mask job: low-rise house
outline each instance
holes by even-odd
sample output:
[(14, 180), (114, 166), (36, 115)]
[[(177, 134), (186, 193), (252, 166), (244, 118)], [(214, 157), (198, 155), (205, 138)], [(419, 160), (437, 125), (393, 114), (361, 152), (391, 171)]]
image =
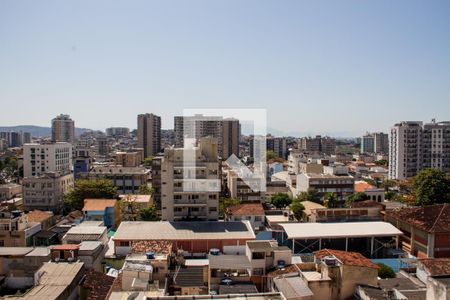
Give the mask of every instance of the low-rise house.
[(75, 244), (77, 245), (84, 241), (99, 241), (103, 244), (107, 244), (108, 240), (107, 232), (107, 228), (104, 226), (93, 226), (85, 225), (87, 226), (78, 225), (80, 226), (75, 226), (69, 229), (62, 239), (63, 244)]
[(355, 181), (355, 192), (358, 193), (364, 193), (368, 198), (370, 200), (378, 202), (384, 202), (385, 198), (385, 192), (383, 188), (377, 188), (374, 186), (364, 181)]
[(245, 283), (250, 283), (252, 274), (252, 266), (249, 258), (245, 255), (225, 254), (213, 253), (208, 255), (210, 283), (210, 290), (214, 291), (218, 294), (221, 285), (224, 278), (227, 278), (228, 284)]
[(226, 210), (226, 215), (225, 217), (226, 221), (239, 221), (248, 220), (251, 224), (253, 229), (257, 231), (262, 230), (264, 226), (265, 219), (265, 215), (264, 208), (261, 203), (249, 203), (245, 204), (241, 204), (229, 207)]
[(420, 259), (417, 266), (417, 276), (422, 282), (426, 284), (426, 295), (427, 299), (444, 300), (450, 299), (450, 258), (440, 258), (438, 259)]
[(55, 224), (55, 217), (52, 211), (46, 211), (34, 210), (29, 212), (26, 215), (28, 219), (28, 222), (33, 222), (40, 223), (41, 225), (42, 230), (47, 230)]
[(425, 285), (416, 278), (414, 278), (408, 275), (403, 275), (403, 273), (398, 273), (396, 278), (379, 279), (376, 286), (370, 285), (357, 285), (355, 292), (355, 298), (363, 300), (370, 300), (374, 299), (381, 300), (403, 299), (407, 300), (426, 299), (437, 299), (435, 298), (427, 298), (427, 290)]
[(408, 207), (392, 210), (387, 210), (385, 214), (385, 220), (395, 226), (403, 232), (400, 242), (400, 245), (403, 250), (419, 258), (441, 258), (450, 256), (450, 204), (440, 204), (421, 207)]
[(50, 262), (44, 264), (36, 273), (35, 278), (34, 287), (26, 292), (24, 295), (17, 297), (17, 299), (32, 300), (42, 299), (63, 300), (71, 300), (78, 299), (79, 293), (79, 285), (85, 273), (85, 270), (82, 262), (64, 263), (54, 263)]
[[(378, 272), (379, 267), (370, 260), (359, 253), (327, 249), (323, 249), (314, 253), (316, 261), (319, 265), (321, 274), (325, 277), (329, 277), (332, 281), (331, 290), (331, 299), (341, 299), (343, 300), (352, 297), (357, 286), (362, 284), (375, 286), (377, 284)], [(320, 298), (312, 298), (316, 300)]]
[(143, 167), (124, 167), (115, 165), (109, 166), (105, 166), (101, 165), (99, 166), (95, 166), (87, 173), (80, 173), (81, 178), (92, 179), (107, 179), (111, 181), (114, 186), (116, 186), (119, 194), (133, 194), (138, 192), (140, 186), (146, 184), (150, 177), (150, 170)]
[(105, 245), (98, 241), (84, 241), (79, 244), (71, 244), (55, 245), (50, 247), (51, 255), (51, 260), (54, 262), (71, 262), (80, 261), (84, 263), (85, 268), (89, 269), (93, 269), (96, 271), (103, 271), (102, 262), (105, 253), (107, 249)]
[(84, 206), (82, 210), (84, 214), (86, 221), (103, 221), (104, 225), (109, 228), (116, 228), (119, 226), (121, 217), (120, 216), (120, 209), (118, 201), (115, 199), (84, 199)]
[(41, 230), (41, 224), (36, 222), (29, 222), (27, 216), (20, 211), (15, 211), (11, 212), (0, 212), (0, 247), (18, 247), (31, 246), (33, 243), (33, 236)]
[(18, 184), (12, 183), (8, 183), (6, 184), (0, 184), (0, 201), (9, 200), (19, 196), (22, 194), (22, 186)]
[(265, 276), (267, 271), (276, 267), (281, 267), (291, 264), (292, 256), (291, 250), (287, 247), (283, 246), (279, 246), (277, 242), (273, 240), (269, 241), (248, 241), (246, 244), (246, 255), (249, 260), (251, 264), (251, 272), (252, 276)]

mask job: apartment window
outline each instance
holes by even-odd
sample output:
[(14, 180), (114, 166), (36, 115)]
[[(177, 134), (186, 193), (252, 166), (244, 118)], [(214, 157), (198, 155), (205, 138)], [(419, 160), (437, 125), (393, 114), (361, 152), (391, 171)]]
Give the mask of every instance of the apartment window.
[(218, 197), (214, 194), (210, 195), (209, 194), (209, 199), (215, 199)]
[(130, 246), (130, 242), (128, 241), (121, 241), (120, 244), (121, 247), (126, 247)]
[(4, 240), (0, 240), (0, 247), (4, 247)]

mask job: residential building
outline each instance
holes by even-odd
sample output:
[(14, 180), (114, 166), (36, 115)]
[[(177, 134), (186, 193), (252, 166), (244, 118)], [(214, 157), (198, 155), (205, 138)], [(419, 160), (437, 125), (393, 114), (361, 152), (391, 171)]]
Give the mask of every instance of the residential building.
[(431, 123), (423, 124), (423, 122), (415, 122), (409, 121), (396, 124), (391, 129), (390, 133), (389, 156), (389, 178), (394, 179), (406, 179), (414, 176), (421, 170), (427, 168), (434, 168), (449, 172), (450, 168), (450, 122), (435, 122), (434, 119)]
[(103, 267), (102, 262), (104, 258), (107, 247), (100, 241), (83, 241), (78, 244), (70, 244), (54, 245), (49, 247), (50, 251), (50, 257), (52, 262), (62, 263), (65, 262), (72, 263), (78, 261), (83, 262), (86, 269), (93, 269), (96, 271), (103, 272)]
[(313, 138), (311, 137), (307, 137), (301, 138), (298, 142), (298, 147), (300, 150), (312, 153), (314, 153), (335, 154), (336, 150), (336, 145), (335, 140), (329, 137), (323, 137), (319, 135)]
[(335, 193), (339, 198), (341, 198), (354, 192), (354, 178), (351, 176), (340, 176), (327, 174), (305, 173), (301, 173), (297, 175), (296, 183), (295, 196), (299, 193), (303, 192), (307, 192), (309, 189), (313, 188), (322, 196), (329, 192)]
[(18, 196), (22, 194), (22, 186), (18, 184), (12, 183), (8, 183), (4, 184), (0, 184), (0, 201), (2, 201), (9, 200)]
[(52, 119), (52, 142), (63, 142), (74, 143), (75, 139), (75, 125), (73, 120), (67, 115), (62, 114)]
[(199, 220), (218, 220), (218, 212), (220, 185), (220, 162), (218, 156), (218, 147), (216, 139), (208, 137), (200, 139), (199, 146), (190, 149), (180, 148), (165, 149), (164, 154), (161, 160), (161, 181), (154, 181), (155, 189), (161, 192), (161, 214), (162, 220), (169, 221), (186, 220), (190, 219)]
[(74, 179), (72, 174), (59, 175), (59, 173), (49, 172), (50, 173), (45, 173), (39, 176), (29, 177), (25, 177), (23, 180), (23, 203), (26, 210), (32, 210), (36, 209), (41, 210), (50, 210), (56, 213), (59, 213), (63, 207), (63, 196), (74, 187)]
[(374, 153), (375, 151), (374, 140), (374, 136), (369, 134), (365, 134), (361, 139), (360, 152), (363, 153)]
[(57, 300), (78, 299), (79, 293), (79, 285), (82, 281), (85, 271), (84, 265), (82, 262), (60, 263), (47, 262), (37, 271), (35, 276), (34, 287), (21, 296), (18, 296), (17, 299), (48, 299)]
[(287, 247), (278, 245), (277, 241), (273, 240), (269, 240), (263, 241), (256, 240), (252, 241), (247, 241), (246, 245), (245, 254), (249, 260), (251, 265), (251, 276), (262, 276), (266, 275), (266, 271), (274, 268), (281, 267), (286, 265), (290, 265), (292, 260), (292, 254), (291, 250)]
[(367, 196), (369, 200), (372, 200), (380, 203), (385, 201), (385, 192), (383, 188), (378, 188), (370, 184), (365, 181), (355, 181), (355, 192), (358, 193), (363, 193)]
[[(266, 150), (269, 151), (273, 151), (276, 155), (278, 157), (283, 159), (287, 159), (288, 154), (287, 147), (287, 139), (284, 137), (275, 137), (271, 135), (267, 135), (266, 140)], [(249, 140), (249, 153), (250, 157), (254, 157), (254, 139), (252, 136)]]
[(85, 225), (81, 224), (70, 228), (64, 236), (63, 235), (62, 242), (64, 244), (73, 244), (77, 245), (85, 241), (98, 241), (105, 245), (108, 243), (107, 227), (103, 226), (89, 225), (91, 224)]
[(232, 170), (227, 170), (227, 190), (230, 198), (238, 199), (246, 203), (255, 202), (260, 203), (265, 200), (265, 183), (262, 176), (258, 176), (255, 174), (251, 177), (248, 176), (243, 178), (240, 176), (247, 176), (243, 173), (239, 174)]
[(233, 247), (241, 245), (245, 245), (246, 241), (255, 239), (255, 235), (249, 221), (232, 222), (211, 221), (197, 222), (172, 222), (160, 221), (154, 222), (135, 221), (131, 222), (122, 222), (118, 228), (114, 237), (115, 254), (119, 256), (123, 256), (131, 253), (133, 245), (141, 241), (152, 242), (157, 242), (166, 241), (171, 243), (173, 247), (173, 251), (179, 251), (188, 256), (196, 254), (207, 254), (212, 248), (216, 248), (223, 252), (225, 249), (234, 249)]
[(441, 204), (419, 207), (407, 207), (396, 210), (387, 210), (385, 214), (385, 220), (395, 226), (403, 232), (399, 245), (405, 251), (419, 258), (441, 258), (450, 256), (450, 204)]
[(115, 158), (115, 163), (116, 165), (120, 165), (124, 167), (137, 167), (141, 164), (144, 159), (144, 155), (143, 151), (123, 152), (122, 150), (121, 152), (117, 152), (114, 154)]
[(143, 167), (125, 167), (114, 165), (97, 165), (92, 168), (88, 173), (81, 173), (80, 176), (81, 178), (92, 179), (106, 179), (111, 181), (114, 186), (116, 186), (119, 194), (130, 194), (137, 193), (141, 185), (147, 184), (150, 174), (150, 170)]
[(330, 299), (350, 299), (354, 294), (355, 290), (358, 285), (362, 285), (377, 286), (378, 272), (379, 267), (374, 263), (359, 253), (355, 252), (350, 252), (328, 249), (324, 249), (319, 251), (314, 252), (315, 259), (320, 261), (320, 272), (323, 277), (329, 277), (332, 281), (331, 295)]
[(48, 172), (58, 172), (63, 175), (71, 172), (72, 162), (72, 148), (71, 144), (64, 142), (56, 142), (58, 143), (39, 144), (33, 143), (24, 145), (23, 150), (23, 167), (24, 177), (40, 176)]
[(175, 143), (175, 147), (179, 148), (184, 147), (184, 138), (190, 138), (197, 141), (204, 137), (212, 137), (217, 139), (218, 143), (218, 154), (224, 161), (233, 154), (239, 157), (240, 125), (239, 120), (231, 118), (225, 118), (217, 116), (211, 116), (196, 115), (192, 116), (175, 116), (174, 119)]
[(242, 204), (231, 206), (226, 209), (226, 213), (225, 220), (228, 221), (239, 221), (246, 220), (250, 221), (252, 227), (255, 231), (259, 231), (263, 229), (265, 220), (265, 215), (264, 208), (261, 203), (249, 203), (245, 204)]
[(50, 255), (49, 249), (42, 247), (43, 248), (23, 247), (0, 247), (0, 276), (2, 276), (2, 288), (14, 290), (21, 289), (27, 289), (31, 286), (33, 286), (35, 273), (44, 263), (49, 261)]
[(41, 230), (41, 224), (36, 222), (29, 222), (26, 215), (19, 211), (14, 211), (12, 212), (0, 212), (0, 247), (23, 247), (32, 245), (32, 236), (37, 233)]
[(111, 127), (106, 129), (106, 133), (107, 137), (120, 138), (127, 137), (130, 135), (130, 131), (129, 128), (125, 127)]
[(95, 145), (95, 155), (97, 159), (101, 157), (102, 158), (106, 158), (109, 156), (110, 150), (110, 146), (108, 140), (105, 136), (97, 136), (95, 140), (96, 144)]
[(85, 216), (85, 221), (102, 221), (106, 227), (111, 228), (116, 228), (119, 226), (121, 219), (121, 213), (118, 201), (115, 199), (84, 199), (84, 206), (82, 210)]
[(426, 284), (426, 299), (445, 300), (450, 299), (450, 258), (441, 258), (437, 259), (420, 259), (417, 265), (417, 269), (416, 273), (418, 278), (424, 283)]
[(155, 156), (160, 152), (161, 148), (161, 117), (156, 115), (147, 113), (138, 115), (137, 120), (137, 129), (138, 147), (144, 149), (144, 157)]
[(389, 151), (389, 139), (388, 134), (381, 132), (377, 132), (373, 133), (368, 133), (362, 137), (361, 136), (361, 141), (360, 152), (362, 153), (387, 154)]

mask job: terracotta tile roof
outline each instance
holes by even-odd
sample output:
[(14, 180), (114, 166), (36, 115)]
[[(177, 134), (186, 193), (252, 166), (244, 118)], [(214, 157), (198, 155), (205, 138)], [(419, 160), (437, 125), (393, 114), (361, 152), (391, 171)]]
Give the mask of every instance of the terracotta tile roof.
[(53, 217), (53, 213), (49, 211), (45, 211), (35, 210), (30, 212), (26, 215), (27, 217), (29, 222), (42, 222), (48, 219)]
[(358, 201), (354, 202), (351, 204), (351, 208), (356, 208), (373, 207), (378, 207), (382, 208), (386, 207), (382, 204), (378, 202), (371, 200), (365, 200), (363, 201)]
[(419, 260), (420, 262), (430, 274), (430, 276), (434, 277), (437, 276), (449, 276), (450, 274), (450, 258), (438, 258), (434, 259), (430, 258), (431, 259), (421, 259)]
[(77, 244), (64, 244), (62, 245), (55, 245), (51, 247), (51, 250), (79, 250), (80, 246)]
[(268, 277), (275, 277), (286, 274), (295, 273), (300, 273), (300, 269), (294, 264), (292, 264), (281, 269), (277, 268), (270, 271), (267, 274)]
[(72, 221), (72, 222), (76, 220), (84, 217), (84, 215), (81, 211), (77, 210), (70, 212), (65, 218), (70, 221)]
[(236, 216), (260, 215), (265, 215), (263, 206), (259, 203), (254, 203), (256, 204), (241, 204), (233, 206), (227, 208), (227, 212), (231, 215)]
[(427, 232), (450, 232), (450, 204), (440, 204), (438, 205), (433, 205), (421, 207), (411, 207), (391, 210), (386, 212), (386, 216), (395, 218), (412, 225), (418, 228)]
[(87, 289), (87, 300), (100, 300), (107, 299), (107, 296), (115, 279), (115, 278), (107, 275), (103, 273), (92, 270), (94, 269), (89, 269), (87, 273), (84, 281), (82, 286)]
[(364, 181), (356, 181), (355, 184), (355, 192), (364, 192), (368, 190), (370, 190), (376, 188), (372, 185)]
[(86, 199), (85, 198), (84, 203), (83, 211), (103, 211), (108, 207), (114, 207), (118, 201), (114, 199)]
[(132, 252), (135, 253), (140, 253), (153, 252), (157, 254), (171, 254), (172, 251), (173, 243), (169, 241), (133, 241), (132, 246)]
[(356, 252), (351, 252), (329, 249), (322, 249), (322, 250), (314, 252), (316, 259), (322, 259), (327, 256), (334, 256), (345, 265), (352, 266), (366, 267), (370, 268), (374, 268), (378, 269), (379, 267), (370, 260), (365, 257), (361, 254)]

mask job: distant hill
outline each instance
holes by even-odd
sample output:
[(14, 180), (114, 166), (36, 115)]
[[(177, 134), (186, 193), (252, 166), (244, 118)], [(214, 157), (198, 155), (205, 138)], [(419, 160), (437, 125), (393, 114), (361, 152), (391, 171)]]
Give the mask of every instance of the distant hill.
[[(51, 129), (52, 128), (48, 127), (29, 125), (20, 125), (16, 126), (0, 126), (0, 132), (2, 132), (6, 131), (7, 132), (12, 131), (21, 132), (19, 131), (26, 132), (30, 132), (33, 137), (50, 137), (51, 135)], [(83, 133), (90, 130), (91, 129), (83, 128), (75, 128), (75, 134), (78, 136)]]

